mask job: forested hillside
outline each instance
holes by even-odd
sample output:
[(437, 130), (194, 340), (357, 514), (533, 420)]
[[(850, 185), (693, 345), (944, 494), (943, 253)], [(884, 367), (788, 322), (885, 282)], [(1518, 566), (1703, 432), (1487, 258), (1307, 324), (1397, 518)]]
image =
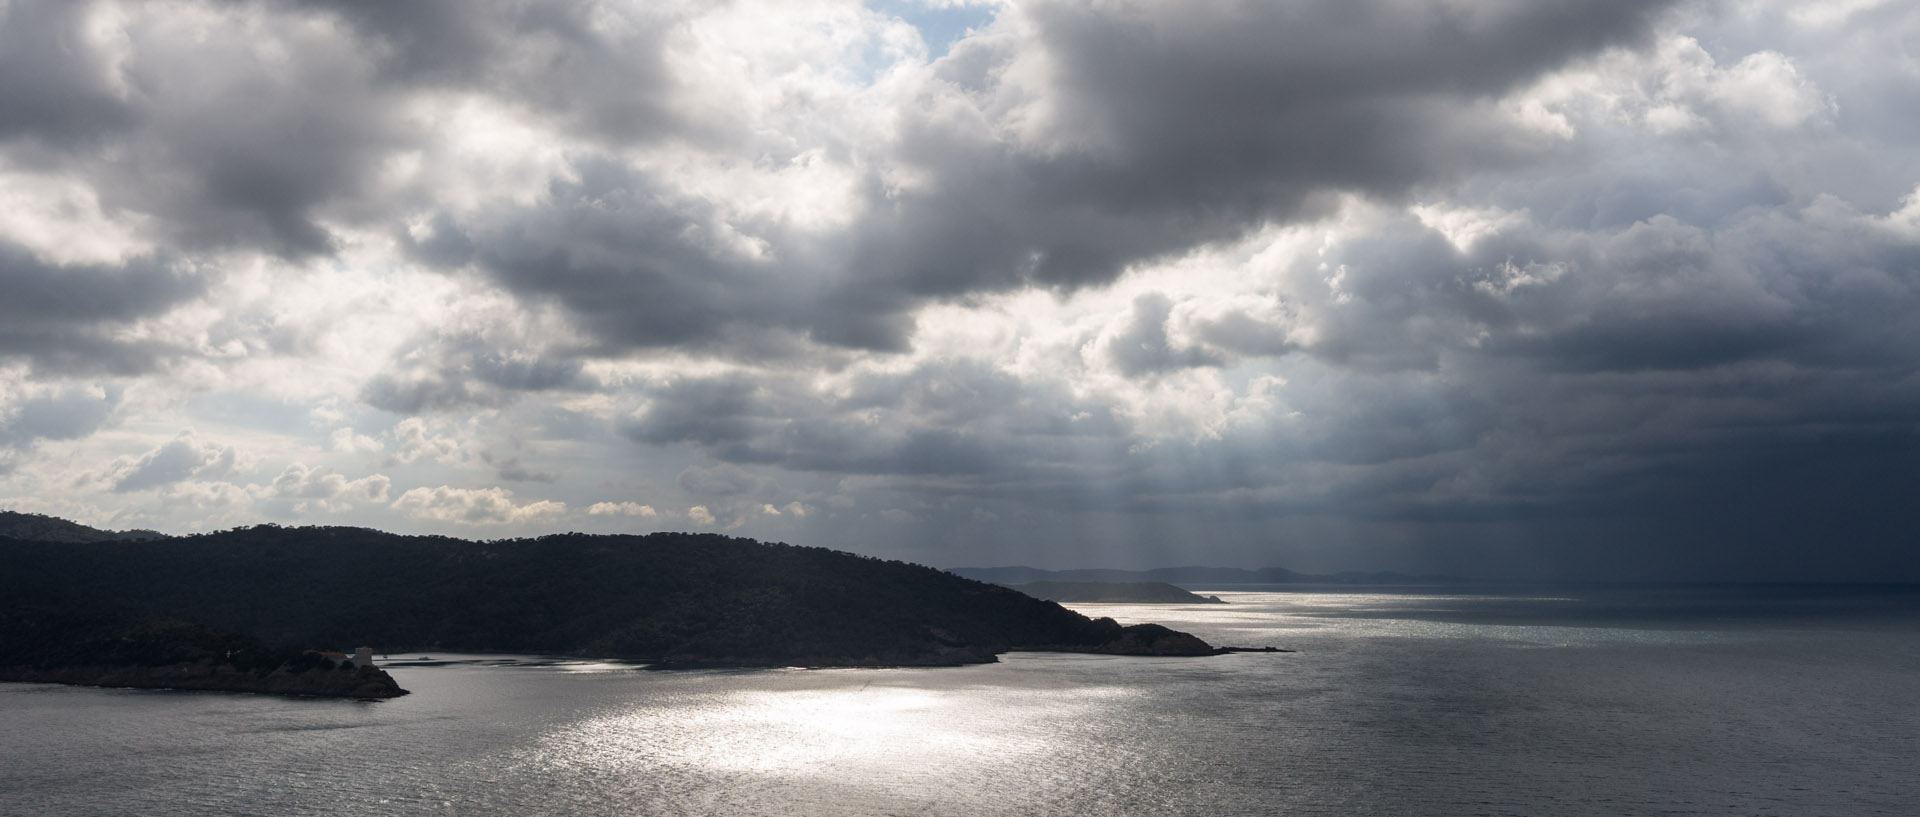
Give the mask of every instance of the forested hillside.
[(596, 536), (576, 534), (484, 542), (392, 534), (360, 528), (287, 528), (264, 526), (145, 542), (58, 543), (0, 540), (0, 591), (10, 583), (85, 600), (108, 600), (149, 612), (238, 630), (274, 642), (400, 650), (422, 649), (560, 653), (659, 660), (668, 665), (902, 665), (980, 663), (1012, 648), (1198, 656), (1212, 649), (1199, 639), (1149, 624), (1123, 628), (1014, 591), (928, 568), (832, 551), (703, 534)]

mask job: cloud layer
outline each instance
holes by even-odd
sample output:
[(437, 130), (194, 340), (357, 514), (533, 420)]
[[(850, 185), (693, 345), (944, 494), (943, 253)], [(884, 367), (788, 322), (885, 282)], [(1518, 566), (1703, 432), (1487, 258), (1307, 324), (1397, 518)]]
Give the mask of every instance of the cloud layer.
[(1899, 496), (1920, 463), (1920, 150), (1915, 149), (1920, 13), (1894, 2), (1776, 3), (1388, 0), (1216, 5), (1053, 1), (869, 8), (856, 2), (459, 2), (14, 0), (0, 11), (0, 502), (98, 524), (189, 530), (271, 520), (494, 534), (699, 527), (931, 562), (1138, 566), (1198, 562), (1529, 576), (1920, 579)]

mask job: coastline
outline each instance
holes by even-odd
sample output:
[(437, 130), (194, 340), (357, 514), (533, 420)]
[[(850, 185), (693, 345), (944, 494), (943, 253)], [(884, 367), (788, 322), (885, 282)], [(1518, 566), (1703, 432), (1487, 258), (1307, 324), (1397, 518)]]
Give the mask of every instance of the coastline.
[(408, 694), (385, 671), (374, 668), (350, 671), (314, 670), (296, 673), (281, 669), (261, 675), (207, 662), (155, 666), (93, 666), (43, 667), (21, 666), (0, 667), (0, 682), (41, 683), (98, 687), (237, 692), (312, 697), (367, 699), (386, 699)]

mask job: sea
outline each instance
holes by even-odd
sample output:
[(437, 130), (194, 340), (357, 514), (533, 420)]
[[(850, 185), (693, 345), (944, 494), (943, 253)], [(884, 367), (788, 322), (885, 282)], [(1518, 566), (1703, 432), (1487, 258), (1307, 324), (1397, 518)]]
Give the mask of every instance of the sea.
[(1184, 659), (1013, 652), (995, 664), (955, 668), (650, 671), (636, 665), (535, 656), (407, 654), (378, 659), (412, 695), (378, 702), (0, 683), (0, 815), (43, 815), (1273, 815), (1920, 815), (1920, 588), (1811, 586), (1289, 587), (1204, 588), (1227, 605), (1072, 605), (1090, 615), (1163, 623), (1223, 645), (1291, 650)]

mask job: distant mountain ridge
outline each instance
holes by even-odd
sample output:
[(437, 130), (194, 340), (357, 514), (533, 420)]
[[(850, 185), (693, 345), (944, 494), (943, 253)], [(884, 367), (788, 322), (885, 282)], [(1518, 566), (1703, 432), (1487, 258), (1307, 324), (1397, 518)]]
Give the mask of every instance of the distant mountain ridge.
[(1009, 586), (1025, 585), (1038, 582), (1113, 583), (1162, 582), (1182, 587), (1244, 584), (1332, 583), (1339, 584), (1459, 584), (1469, 580), (1463, 578), (1437, 575), (1347, 571), (1330, 574), (1303, 574), (1284, 568), (1270, 567), (1253, 570), (1238, 568), (1195, 566), (1171, 567), (1145, 570), (1090, 569), (1048, 570), (1024, 566), (948, 568), (948, 572), (967, 578)]
[(1164, 582), (1034, 582), (1011, 587), (1036, 598), (1064, 603), (1176, 604), (1225, 604), (1218, 596), (1202, 596)]
[(0, 537), (37, 541), (78, 543), (112, 541), (147, 541), (167, 538), (165, 534), (150, 530), (136, 529), (121, 531), (109, 531), (91, 527), (57, 517), (11, 511), (0, 511)]

